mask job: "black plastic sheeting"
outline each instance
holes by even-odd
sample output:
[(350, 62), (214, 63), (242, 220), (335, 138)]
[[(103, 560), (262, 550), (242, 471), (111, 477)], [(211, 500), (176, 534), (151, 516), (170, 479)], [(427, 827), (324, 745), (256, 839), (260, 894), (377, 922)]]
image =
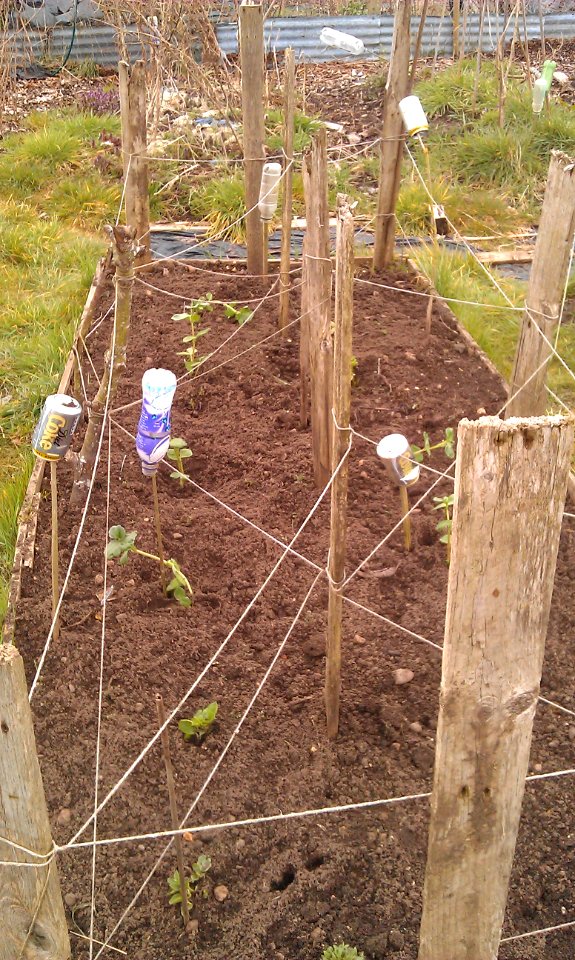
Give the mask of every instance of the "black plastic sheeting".
[[(151, 237), (152, 252), (155, 257), (187, 260), (198, 259), (229, 259), (246, 260), (246, 246), (225, 241), (204, 239), (205, 233), (191, 229), (186, 231), (170, 231), (152, 232)], [(301, 259), (304, 231), (294, 230), (291, 235), (291, 256), (295, 259)], [(374, 234), (359, 229), (355, 235), (356, 251), (374, 246)], [(281, 248), (281, 232), (275, 231), (269, 236), (269, 252), (271, 257), (279, 260)], [(413, 237), (411, 238), (398, 238), (395, 245), (399, 249), (420, 246), (431, 241), (423, 238)], [(466, 253), (465, 245), (446, 238), (438, 238), (443, 248)], [(332, 251), (335, 251), (335, 226), (330, 231)]]

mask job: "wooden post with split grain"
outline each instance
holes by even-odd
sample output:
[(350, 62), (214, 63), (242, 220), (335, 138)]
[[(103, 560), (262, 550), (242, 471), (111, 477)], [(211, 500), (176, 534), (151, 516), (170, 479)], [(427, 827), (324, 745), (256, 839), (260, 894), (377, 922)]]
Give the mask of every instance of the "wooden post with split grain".
[(461, 0), (453, 0), (452, 9), (452, 33), (453, 55), (453, 59), (455, 60), (459, 59), (460, 53), (460, 6)]
[[(0, 647), (0, 836), (26, 849), (17, 849), (0, 838), (0, 861), (14, 862), (14, 866), (0, 866), (0, 960), (43, 957), (47, 960), (68, 960), (71, 954), (66, 920), (55, 861), (50, 857), (53, 845), (36, 747), (23, 662), (15, 646), (3, 643)], [(17, 866), (31, 862), (36, 866)], [(33, 856), (25, 851), (32, 851), (39, 856)]]
[[(337, 220), (335, 283), (335, 318), (332, 431), (332, 474), (336, 470), (348, 451), (351, 434), (349, 430), (351, 407), (353, 301), (354, 277), (354, 257), (353, 253), (354, 223), (347, 198), (341, 195), (338, 197)], [(331, 492), (331, 520), (328, 568), (329, 580), (325, 699), (328, 738), (333, 739), (338, 734), (340, 693), (342, 612), (343, 601), (341, 588), (345, 575), (347, 520), (348, 464), (347, 457), (333, 481)]]
[(307, 288), (305, 298), (308, 320), (312, 447), (314, 478), (318, 488), (323, 488), (331, 475), (333, 344), (331, 328), (331, 278), (332, 268), (329, 245), (329, 218), (327, 168), (327, 135), (324, 127), (315, 136), (311, 149), (303, 158), (303, 174), (306, 212), (305, 273)]
[(381, 270), (390, 263), (393, 258), (395, 235), (395, 211), (400, 184), (401, 164), (403, 153), (403, 123), (399, 110), (399, 102), (409, 93), (410, 83), (409, 65), (410, 57), (410, 26), (411, 0), (398, 0), (394, 20), (394, 28), (390, 66), (385, 92), (380, 161), (379, 187), (375, 228), (374, 269)]
[(149, 178), (147, 154), (146, 101), (146, 75), (145, 62), (139, 59), (132, 67), (124, 61), (119, 62), (119, 87), (121, 119), (123, 168), (125, 187), (126, 224), (135, 228), (137, 241), (140, 245), (138, 260), (141, 264), (151, 260), (150, 245)]
[(563, 154), (553, 151), (551, 158), (539, 228), (534, 253), (526, 301), (511, 379), (507, 416), (540, 416), (546, 409), (546, 379), (548, 362), (553, 353), (537, 328), (541, 330), (547, 340), (552, 341), (557, 324), (569, 271), (571, 252), (575, 236), (575, 166), (572, 160)]
[(459, 423), (454, 512), (432, 806), (419, 952), (421, 960), (491, 960), (497, 955), (518, 828), (539, 687), (574, 433), (572, 419), (559, 416), (501, 421), (493, 416)]
[(137, 250), (134, 240), (136, 231), (134, 227), (121, 225), (108, 228), (112, 243), (112, 260), (116, 267), (115, 280), (115, 296), (114, 331), (109, 349), (106, 354), (104, 370), (97, 393), (91, 405), (90, 416), (82, 447), (76, 463), (74, 484), (71, 495), (71, 504), (78, 504), (84, 502), (88, 492), (92, 470), (96, 459), (99, 438), (104, 425), (103, 419), (106, 408), (110, 406), (114, 398), (119, 380), (126, 367), (126, 355), (131, 313), (132, 291), (134, 279), (134, 263)]
[(284, 155), (285, 171), (283, 180), (281, 257), (280, 267), (279, 326), (283, 336), (287, 335), (286, 329), (289, 319), (290, 263), (291, 265), (291, 231), (293, 196), (294, 125), (295, 119), (295, 62), (293, 49), (289, 48), (285, 51), (284, 94)]
[(247, 271), (254, 275), (264, 275), (264, 231), (258, 208), (258, 203), (263, 165), (265, 136), (264, 121), (264, 48), (263, 9), (261, 4), (243, 0), (239, 8), (239, 40), (241, 71), (243, 133), (246, 216)]

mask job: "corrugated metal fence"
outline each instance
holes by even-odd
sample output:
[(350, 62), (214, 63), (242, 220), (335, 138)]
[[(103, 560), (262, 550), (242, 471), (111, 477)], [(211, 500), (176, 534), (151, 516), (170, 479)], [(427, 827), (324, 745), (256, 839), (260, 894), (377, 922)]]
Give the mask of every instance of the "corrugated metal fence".
[[(365, 45), (364, 59), (389, 58), (393, 31), (393, 18), (389, 16), (351, 16), (347, 17), (308, 17), (270, 18), (265, 25), (266, 49), (280, 51), (292, 46), (298, 59), (313, 62), (355, 59), (339, 49), (323, 46), (318, 35), (326, 25), (361, 38)], [(71, 26), (64, 26), (48, 31), (29, 29), (9, 33), (12, 44), (14, 62), (22, 65), (48, 59), (60, 59), (66, 53), (71, 37)], [(115, 30), (112, 26), (82, 23), (78, 25), (71, 56), (72, 60), (92, 59), (102, 65), (116, 65), (119, 58)], [(452, 54), (452, 23), (450, 18), (431, 17), (426, 19), (421, 50), (424, 56), (436, 52), (448, 56)], [(546, 38), (575, 38), (575, 14), (548, 14), (544, 19)], [(216, 25), (217, 38), (224, 55), (236, 54), (238, 49), (237, 26), (234, 22)], [(498, 31), (497, 18), (492, 16), (485, 19), (482, 44), (483, 51), (488, 52), (495, 50)], [(479, 21), (477, 15), (468, 19), (465, 35), (465, 49), (469, 52), (476, 51), (479, 37)], [(127, 43), (131, 58), (136, 59), (142, 51), (135, 27), (128, 35)], [(528, 37), (532, 39), (539, 37), (539, 17), (530, 15), (527, 19)], [(412, 18), (412, 35), (415, 39), (420, 18)], [(504, 29), (503, 17), (499, 17), (499, 30)], [(509, 40), (512, 32), (511, 26), (508, 31)]]
[[(314, 62), (322, 62), (332, 60), (354, 60), (353, 56), (347, 55), (341, 50), (323, 45), (319, 38), (322, 27), (329, 26), (363, 40), (366, 53), (361, 57), (367, 59), (388, 58), (391, 52), (393, 29), (393, 18), (389, 16), (351, 16), (347, 17), (272, 18), (265, 23), (266, 49), (280, 51), (292, 46), (297, 58)], [(437, 48), (439, 54), (450, 56), (453, 51), (452, 35), (453, 29), (451, 18), (428, 17), (425, 23), (422, 41), (422, 52), (424, 56), (432, 55)], [(549, 38), (575, 38), (575, 14), (565, 14), (546, 15), (544, 19), (545, 36)], [(238, 50), (237, 23), (219, 24), (216, 28), (218, 42), (225, 55), (236, 54)], [(482, 51), (487, 52), (493, 51), (497, 43), (498, 29), (502, 31), (505, 25), (503, 16), (497, 17), (493, 15), (485, 18), (482, 42)], [(473, 16), (468, 19), (465, 32), (465, 49), (470, 52), (476, 50), (479, 42), (479, 16)], [(528, 39), (538, 38), (540, 33), (539, 17), (531, 15), (527, 17)], [(420, 19), (413, 17), (412, 22), (412, 36), (414, 44)], [(513, 30), (513, 24), (508, 28), (507, 35), (510, 41)], [(459, 33), (463, 38), (463, 28)]]

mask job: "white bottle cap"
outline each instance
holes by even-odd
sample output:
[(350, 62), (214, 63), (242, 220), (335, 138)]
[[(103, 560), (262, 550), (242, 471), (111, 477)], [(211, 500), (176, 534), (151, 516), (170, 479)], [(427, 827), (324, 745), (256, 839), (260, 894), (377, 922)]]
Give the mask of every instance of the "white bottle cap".
[(280, 164), (276, 162), (266, 162), (263, 167), (258, 206), (260, 214), (262, 220), (267, 221), (271, 220), (276, 212), (278, 201), (279, 185), (282, 173), (282, 169)]
[(418, 96), (411, 95), (399, 101), (399, 108), (405, 128), (409, 136), (414, 136), (428, 130), (429, 126), (428, 121)]
[(146, 370), (142, 378), (142, 386), (143, 398), (150, 407), (157, 413), (164, 413), (170, 410), (176, 388), (177, 382), (175, 374), (168, 370), (160, 368), (151, 368)]

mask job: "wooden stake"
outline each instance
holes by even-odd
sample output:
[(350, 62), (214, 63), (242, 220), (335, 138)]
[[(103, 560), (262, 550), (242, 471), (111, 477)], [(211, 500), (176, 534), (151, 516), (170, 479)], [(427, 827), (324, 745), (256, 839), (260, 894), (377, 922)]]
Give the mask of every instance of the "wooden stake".
[(538, 7), (539, 18), (540, 28), (541, 52), (541, 65), (543, 66), (546, 57), (545, 44), (545, 35), (544, 22), (542, 0), (539, 0)]
[(575, 235), (575, 168), (572, 160), (558, 151), (552, 151), (543, 205), (533, 259), (526, 302), (510, 385), (510, 401), (507, 407), (506, 417), (541, 415), (546, 409), (546, 382), (547, 364), (541, 367), (546, 358), (551, 358), (552, 352), (535, 326), (535, 322), (548, 340), (552, 340), (557, 323), (569, 270), (570, 258)]
[(163, 539), (162, 535), (157, 486), (157, 474), (152, 474), (152, 484), (154, 511), (154, 519), (158, 550), (158, 554), (160, 558), (161, 583), (162, 591), (166, 596), (166, 582), (164, 562), (164, 558)]
[(409, 498), (407, 488), (404, 484), (400, 484), (399, 488), (400, 496), (401, 510), (403, 518), (404, 544), (406, 550), (410, 552), (412, 543), (411, 536), (411, 519), (409, 513)]
[(269, 245), (270, 225), (270, 221), (262, 221), (263, 239), (264, 254), (263, 265), (263, 276), (267, 276), (269, 273)]
[(103, 416), (109, 392), (109, 406), (112, 404), (120, 377), (125, 369), (127, 344), (130, 323), (132, 292), (134, 277), (134, 261), (136, 250), (134, 239), (136, 231), (134, 227), (115, 226), (108, 229), (111, 237), (113, 261), (116, 267), (115, 282), (115, 315), (114, 320), (115, 336), (113, 356), (111, 347), (107, 350), (104, 370), (98, 391), (91, 406), (90, 417), (83, 444), (76, 465), (74, 483), (70, 500), (71, 504), (79, 504), (85, 500), (96, 455), (100, 433), (103, 426)]
[[(155, 700), (159, 727), (163, 728), (160, 736), (165, 769), (169, 800), (172, 829), (176, 831), (180, 829), (175, 781), (169, 739), (168, 728), (164, 726), (166, 717), (163, 699), (160, 694), (156, 694)], [(180, 891), (182, 898), (182, 909), (184, 928), (190, 921), (189, 909), (186, 892), (186, 884), (183, 848), (183, 838), (179, 833), (174, 836), (180, 884)]]
[(453, 0), (453, 8), (452, 12), (453, 26), (453, 57), (454, 61), (459, 59), (460, 53), (460, 6), (461, 0)]
[[(53, 846), (42, 780), (37, 754), (23, 661), (15, 646), (3, 643), (0, 647), (0, 835), (43, 856), (49, 856)], [(14, 960), (19, 957), (34, 960), (41, 956), (49, 960), (69, 960), (71, 953), (65, 914), (55, 861), (49, 860), (46, 864), (0, 840), (0, 860), (14, 862), (15, 866), (0, 866), (0, 960)], [(21, 863), (42, 864), (34, 867), (21, 867)]]
[(410, 94), (413, 89), (416, 77), (417, 66), (421, 48), (422, 38), (428, 10), (429, 0), (423, 0), (423, 6), (420, 16), (418, 29), (414, 51), (409, 82), (409, 90)]
[(144, 60), (139, 60), (132, 67), (122, 60), (119, 64), (119, 86), (121, 117), (123, 164), (125, 187), (126, 223), (136, 229), (135, 237), (141, 248), (138, 253), (138, 262), (143, 263), (151, 260), (150, 247), (149, 180), (147, 152), (146, 99), (146, 73)]
[(323, 127), (314, 138), (311, 151), (303, 159), (303, 171), (306, 213), (306, 242), (305, 249), (307, 289), (307, 307), (309, 318), (309, 355), (313, 465), (315, 482), (318, 488), (323, 488), (331, 475), (331, 466), (333, 345), (330, 322), (331, 312), (330, 296), (332, 267), (329, 248), (329, 219), (327, 169), (327, 132)]
[(289, 306), (291, 247), (291, 231), (293, 196), (293, 165), (294, 143), (295, 113), (295, 62), (293, 49), (289, 48), (285, 52), (284, 109), (284, 149), (286, 169), (283, 180), (281, 256), (280, 274), (279, 319), (279, 328), (283, 331), (282, 336), (287, 336), (286, 327), (289, 321)]
[(433, 310), (434, 298), (433, 296), (429, 296), (426, 312), (425, 330), (427, 339), (431, 336), (431, 330)]
[(58, 503), (57, 480), (57, 461), (51, 461), (50, 466), (51, 494), (51, 567), (52, 589), (52, 616), (54, 621), (53, 636), (53, 640), (57, 642), (59, 635), (59, 617), (56, 617), (56, 611), (58, 606), (59, 596), (59, 547), (58, 524)]
[[(353, 249), (354, 223), (347, 198), (341, 195), (338, 197), (337, 220), (335, 300), (335, 337), (333, 391), (332, 446), (332, 474), (336, 470), (348, 448), (350, 437), (353, 303), (354, 269)], [(329, 583), (325, 697), (328, 738), (332, 739), (337, 736), (339, 723), (341, 656), (342, 598), (341, 587), (345, 574), (347, 519), (348, 462), (347, 458), (333, 481), (331, 493), (331, 515), (330, 548), (328, 565)]]
[(462, 12), (463, 16), (462, 21), (462, 29), (459, 38), (459, 59), (463, 59), (466, 52), (466, 34), (468, 18), (468, 0), (462, 0)]
[(428, 856), (426, 868), (419, 960), (445, 960), (447, 944), (449, 960), (489, 960), (497, 956), (528, 764), (533, 720), (537, 703), (573, 438), (573, 422), (562, 417), (501, 421), (493, 416), (474, 422), (463, 420), (459, 425), (453, 532)]
[(528, 32), (526, 14), (526, 0), (523, 0), (522, 7), (523, 34), (524, 38), (524, 42), (523, 46), (526, 64), (527, 78), (530, 91), (532, 90), (533, 84), (533, 80), (531, 72), (531, 67)]
[(482, 47), (484, 23), (486, 0), (481, 0), (479, 11), (479, 34), (476, 58), (476, 65), (474, 81), (473, 99), (472, 104), (474, 110), (475, 110), (477, 101), (481, 67)]
[(300, 425), (303, 430), (309, 425), (310, 417), (310, 376), (309, 317), (308, 307), (309, 301), (309, 283), (306, 254), (307, 248), (307, 229), (304, 237), (302, 251), (302, 278), (300, 308), (300, 348), (299, 352), (300, 366)]
[(255, 275), (264, 275), (264, 253), (263, 228), (258, 209), (258, 204), (264, 157), (265, 130), (264, 125), (264, 51), (263, 8), (261, 4), (243, 0), (239, 10), (239, 37), (241, 68), (244, 164), (246, 209), (247, 265), (248, 272)]
[(403, 142), (401, 138), (404, 133), (403, 123), (399, 111), (399, 102), (409, 93), (410, 26), (411, 0), (398, 0), (395, 14), (391, 58), (385, 94), (380, 163), (379, 188), (375, 228), (374, 269), (380, 270), (387, 266), (393, 258), (395, 235), (395, 209), (400, 186), (401, 164), (403, 153)]

